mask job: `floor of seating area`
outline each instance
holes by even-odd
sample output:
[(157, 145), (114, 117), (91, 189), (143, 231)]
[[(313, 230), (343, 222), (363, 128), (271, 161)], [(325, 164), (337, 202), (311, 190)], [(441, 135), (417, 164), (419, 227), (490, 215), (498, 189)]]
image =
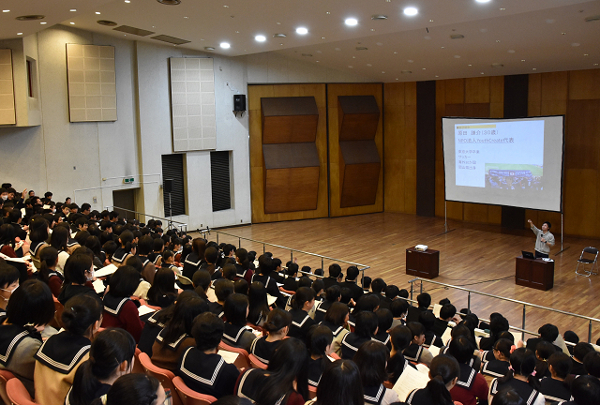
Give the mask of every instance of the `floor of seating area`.
[[(600, 289), (600, 276), (584, 277), (575, 275), (575, 268), (582, 249), (586, 246), (600, 246), (600, 241), (596, 240), (566, 237), (564, 242), (565, 252), (555, 256), (560, 249), (560, 236), (550, 256), (555, 262), (554, 288), (546, 292), (514, 285), (515, 257), (520, 255), (521, 250), (533, 251), (535, 235), (527, 230), (508, 231), (495, 226), (449, 221), (449, 233), (444, 233), (444, 218), (429, 218), (403, 214), (381, 213), (356, 216), (261, 224), (219, 229), (221, 231), (248, 238), (368, 265), (367, 275), (372, 278), (381, 277), (388, 283), (410, 290), (409, 280), (415, 278), (405, 274), (406, 249), (420, 243), (440, 251), (440, 274), (436, 281), (596, 318), (600, 318), (600, 301), (595, 299)], [(588, 321), (532, 308), (527, 308), (525, 330), (536, 331), (543, 323), (555, 323), (561, 332), (572, 329), (585, 341), (588, 335)], [(521, 326), (523, 306), (514, 303), (471, 294), (471, 310), (481, 318), (487, 318), (491, 312), (501, 312), (515, 326)], [(458, 309), (466, 307), (468, 299), (466, 292), (444, 288), (434, 284), (423, 283), (423, 291), (431, 293), (433, 304), (447, 296)], [(298, 265), (310, 265), (313, 269), (321, 267), (322, 260), (298, 253)], [(266, 249), (285, 262), (291, 259), (288, 251), (267, 246)], [(262, 253), (262, 245), (242, 240), (242, 247)], [(238, 239), (221, 234), (218, 241), (238, 245)], [(600, 336), (600, 322), (593, 324), (592, 343)], [(217, 240), (214, 231), (207, 239)], [(324, 261), (325, 275), (330, 261)], [(558, 234), (559, 223), (551, 230)], [(421, 286), (415, 285), (415, 298)]]

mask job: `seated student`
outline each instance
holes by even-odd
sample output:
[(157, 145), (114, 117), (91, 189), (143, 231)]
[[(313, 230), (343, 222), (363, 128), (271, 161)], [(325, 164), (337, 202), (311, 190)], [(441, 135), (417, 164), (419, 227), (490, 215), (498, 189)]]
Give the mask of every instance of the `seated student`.
[(105, 266), (104, 262), (105, 262), (106, 257), (103, 251), (102, 253), (100, 241), (98, 237), (92, 234), (86, 241), (84, 246), (92, 251), (94, 255), (93, 261), (95, 268), (101, 268)]
[(409, 328), (403, 325), (395, 326), (390, 332), (390, 335), (392, 346), (389, 359), (386, 367), (389, 377), (389, 381), (394, 384), (407, 366), (412, 367), (412, 365), (405, 358), (402, 353), (410, 344), (412, 340), (412, 333)]
[(298, 287), (298, 281), (296, 280), (298, 273), (298, 269), (299, 267), (297, 263), (289, 262), (285, 271), (286, 278), (283, 280), (283, 284), (282, 288), (288, 291), (296, 291)]
[(29, 250), (33, 264), (38, 269), (41, 265), (39, 259), (39, 254), (45, 247), (49, 246), (46, 242), (49, 236), (49, 224), (47, 220), (41, 216), (35, 215), (30, 219), (29, 228), (29, 233), (30, 245)]
[[(262, 283), (258, 282), (254, 282), (247, 288), (247, 292), (249, 304), (248, 322), (257, 326), (263, 326), (270, 311), (267, 299), (267, 293)], [(247, 283), (245, 279), (241, 279), (235, 282), (237, 283), (242, 281)]]
[(63, 270), (66, 262), (72, 252), (68, 247), (70, 232), (68, 226), (62, 226), (62, 223), (56, 225), (53, 229), (52, 234), (50, 238), (50, 246), (55, 248), (57, 250), (59, 258), (58, 266), (59, 270)]
[(162, 259), (161, 268), (167, 269), (171, 270), (174, 274), (181, 274), (179, 270), (174, 264), (174, 259), (175, 257), (174, 252), (168, 249), (165, 249), (162, 255)]
[(497, 313), (494, 317), (490, 316), (490, 326), (489, 324), (490, 336), (488, 337), (481, 337), (479, 344), (481, 350), (492, 350), (495, 343), (499, 338), (500, 333), (509, 330), (509, 323), (507, 319), (503, 316)]
[(324, 319), (320, 324), (327, 327), (333, 332), (332, 351), (341, 357), (341, 342), (346, 334), (350, 333), (348, 329), (349, 311), (348, 306), (340, 302), (336, 302), (330, 307), (325, 315)]
[(419, 314), (424, 311), (430, 311), (429, 307), (431, 304), (431, 296), (427, 293), (422, 293), (417, 296), (418, 307), (410, 307), (406, 318), (406, 322), (418, 322)]
[[(224, 304), (228, 296), (232, 294), (234, 289), (233, 282), (227, 279), (219, 279), (214, 281), (214, 292), (217, 302), (208, 302), (209, 311), (217, 315), (222, 318), (224, 314)], [(201, 270), (198, 272), (203, 272), (206, 270)]]
[(386, 308), (389, 309), (389, 307), (390, 303), (386, 301), (385, 297), (383, 293), (387, 287), (387, 285), (383, 279), (381, 278), (375, 278), (371, 283), (371, 290), (372, 294), (377, 296), (379, 298), (380, 302), (380, 307)]
[(401, 325), (405, 325), (405, 319), (407, 315), (410, 306), (406, 300), (402, 298), (395, 299), (390, 305), (390, 310), (392, 311), (393, 319), (391, 328)]
[(68, 300), (76, 295), (83, 294), (89, 295), (99, 300), (99, 298), (94, 289), (92, 283), (94, 279), (93, 261), (87, 254), (75, 254), (70, 256), (65, 265), (65, 278), (62, 289), (58, 297), (58, 301), (65, 305)]
[(557, 351), (554, 346), (550, 342), (542, 341), (536, 345), (535, 355), (536, 353), (536, 379), (540, 380), (545, 377), (551, 377), (551, 374), (548, 368), (547, 359)]
[(386, 364), (389, 358), (389, 351), (382, 343), (375, 341), (369, 341), (362, 344), (352, 359), (358, 367), (361, 375), (361, 380), (363, 387), (365, 404), (380, 405), (387, 405), (400, 401), (397, 393), (391, 389), (385, 388), (383, 384), (388, 378), (386, 371)]
[(388, 331), (391, 329), (393, 321), (393, 316), (391, 310), (384, 308), (380, 308), (375, 312), (377, 316), (378, 320), (378, 331), (374, 338), (384, 344), (390, 351), (392, 347)]
[(387, 285), (384, 291), (385, 295), (384, 299), (385, 303), (384, 307), (389, 308), (392, 302), (398, 298), (398, 296), (400, 289), (395, 285)]
[(238, 380), (234, 393), (241, 397), (245, 397), (259, 404), (270, 405), (303, 405), (308, 398), (308, 384), (307, 380), (308, 360), (308, 352), (304, 343), (296, 338), (283, 339), (277, 347), (267, 369), (252, 368), (244, 372)]
[[(561, 352), (555, 352), (547, 360), (549, 370), (551, 374), (551, 377), (542, 378), (540, 382), (540, 391), (544, 396), (547, 403), (556, 404), (563, 401), (569, 401), (571, 397), (571, 391), (569, 383), (565, 381), (570, 373), (572, 365), (571, 358), (567, 355)], [(538, 350), (540, 345), (538, 344)]]
[(105, 405), (120, 405), (124, 404), (131, 405), (161, 405), (165, 403), (166, 399), (166, 394), (164, 388), (156, 378), (140, 373), (122, 375), (118, 378), (109, 389), (106, 395), (106, 400)]
[(226, 320), (224, 325), (223, 342), (231, 346), (243, 349), (249, 351), (252, 343), (256, 337), (251, 328), (247, 326), (248, 300), (245, 295), (235, 293), (228, 296), (224, 305), (224, 316)]
[(240, 248), (235, 251), (235, 256), (236, 264), (235, 262), (236, 270), (236, 274), (238, 278), (243, 278), (250, 284), (251, 284), (254, 271), (250, 267), (250, 259), (248, 255), (248, 251), (244, 248)]
[(432, 312), (424, 311), (419, 314), (419, 323), (421, 323), (425, 329), (425, 341), (422, 345), (426, 348), (429, 348), (431, 346), (435, 346), (440, 348), (444, 346), (440, 336), (436, 335), (433, 330), (435, 323), (436, 317)]
[(497, 340), (494, 346), (492, 358), (487, 361), (482, 362), (481, 373), (490, 376), (497, 378), (503, 377), (508, 373), (510, 365), (510, 356), (513, 345), (511, 341), (507, 339), (502, 338)]
[(363, 312), (374, 312), (379, 309), (380, 299), (376, 295), (372, 294), (365, 294), (356, 304), (351, 314), (350, 313), (349, 325), (353, 327), (355, 326), (355, 317), (358, 313)]
[(102, 327), (119, 327), (128, 331), (138, 343), (143, 327), (143, 323), (140, 319), (137, 305), (130, 299), (139, 284), (139, 274), (132, 266), (121, 266), (110, 278), (109, 290), (105, 295), (103, 300), (104, 308)]
[(281, 259), (273, 257), (272, 260), (272, 269), (273, 269), (270, 274), (271, 279), (275, 281), (276, 283), (283, 284), (286, 278), (281, 266), (283, 264), (282, 263)]
[(146, 235), (141, 237), (139, 241), (137, 250), (138, 256), (142, 262), (143, 269), (141, 274), (144, 279), (151, 284), (153, 282), (156, 271), (156, 267), (152, 261), (147, 257), (152, 251), (153, 241), (152, 236)]
[(585, 370), (588, 374), (600, 379), (600, 353), (594, 351), (587, 354), (584, 358), (583, 362)]
[(175, 288), (175, 275), (172, 270), (163, 267), (157, 271), (152, 284), (147, 293), (148, 301), (148, 305), (157, 306), (163, 309), (173, 304), (177, 298), (177, 291)]
[(507, 389), (500, 392), (494, 396), (494, 400), (492, 401), (491, 405), (526, 405), (526, 403), (519, 395), (514, 389)]
[[(324, 300), (325, 290), (323, 279), (317, 279), (312, 282), (311, 283), (310, 278), (306, 277), (302, 277), (299, 281), (299, 287), (306, 286), (312, 288), (315, 294), (315, 298), (318, 303)], [(314, 312), (314, 307), (313, 310)]]
[(440, 310), (440, 314), (439, 318), (435, 318), (434, 326), (431, 329), (436, 336), (441, 337), (445, 331), (448, 326), (448, 322), (452, 320), (455, 316), (457, 311), (455, 305), (449, 304), (444, 304)]
[(458, 380), (456, 384), (450, 391), (453, 400), (461, 403), (464, 405), (475, 405), (478, 401), (483, 402), (487, 401), (488, 385), (484, 377), (478, 371), (471, 366), (473, 353), (475, 349), (470, 340), (464, 336), (460, 336), (451, 340), (446, 353), (454, 357), (459, 364), (460, 371)]
[(311, 326), (315, 324), (315, 321), (308, 315), (315, 303), (315, 299), (313, 289), (306, 287), (299, 287), (296, 293), (291, 299), (291, 303), (292, 309), (289, 311), (292, 316), (292, 321), (288, 335), (300, 339), (304, 342), (306, 341), (306, 337)]
[(346, 271), (346, 277), (344, 282), (339, 284), (341, 288), (346, 288), (350, 289), (352, 298), (356, 304), (361, 297), (364, 293), (363, 288), (357, 285), (357, 280), (360, 273), (356, 266), (349, 266)]
[(208, 308), (206, 301), (201, 298), (196, 296), (181, 300), (175, 304), (171, 318), (167, 321), (164, 328), (157, 336), (152, 348), (152, 363), (157, 366), (175, 372), (182, 353), (190, 347), (194, 345), (194, 339), (192, 336), (192, 327), (195, 317), (202, 313), (207, 312)]
[(314, 325), (310, 330), (307, 338), (308, 342), (308, 348), (310, 355), (308, 369), (308, 384), (314, 387), (318, 386), (323, 372), (327, 365), (331, 362), (328, 356), (332, 351), (332, 347), (333, 335), (330, 329), (322, 325)]
[[(46, 284), (39, 280), (32, 279), (23, 283), (12, 295), (5, 310), (7, 314), (0, 325), (0, 367), (12, 372), (25, 386), (33, 398), (34, 394), (34, 386), (33, 381), (35, 364), (34, 355), (43, 343), (41, 333), (54, 316), (54, 303), (50, 289)], [(57, 333), (53, 328), (49, 327), (46, 334)]]
[[(546, 341), (554, 344), (559, 334), (558, 328), (554, 325), (549, 323), (542, 326), (537, 330), (541, 337), (531, 338), (527, 340), (527, 349), (528, 349), (534, 352), (538, 343), (542, 341)], [(563, 351), (560, 347), (555, 345), (556, 351)]]
[(523, 348), (517, 348), (510, 356), (510, 362), (511, 368), (505, 376), (500, 378), (495, 378), (490, 385), (490, 389), (488, 398), (488, 402), (492, 402), (493, 398), (499, 391), (511, 388), (518, 392), (522, 399), (526, 401), (528, 405), (545, 405), (544, 397), (538, 390), (539, 386), (539, 382), (532, 374), (535, 370), (536, 360), (535, 355), (531, 350)]
[(119, 245), (116, 250), (111, 257), (111, 261), (114, 265), (119, 266), (124, 266), (126, 261), (132, 254), (131, 252), (133, 240), (133, 233), (129, 231), (123, 231), (119, 236)]
[(364, 395), (358, 368), (354, 362), (350, 360), (337, 360), (337, 361), (329, 363), (325, 369), (321, 378), (321, 382), (317, 388), (317, 397), (312, 400), (307, 402), (307, 405), (364, 405)]
[(204, 260), (204, 254), (206, 247), (206, 241), (201, 238), (195, 238), (192, 242), (192, 252), (184, 258), (184, 266), (182, 272), (183, 276), (193, 279), (194, 273), (199, 270), (201, 265)]
[(440, 354), (433, 359), (429, 372), (430, 380), (425, 388), (411, 391), (405, 402), (411, 405), (454, 405), (450, 392), (458, 380), (460, 372), (458, 362), (451, 356)]
[(218, 270), (217, 262), (219, 257), (219, 252), (217, 248), (210, 246), (205, 249), (204, 254), (204, 262), (200, 265), (200, 270), (204, 270), (208, 271), (211, 276), (213, 280), (220, 277), (218, 277), (220, 274), (215, 272)]
[(36, 403), (44, 405), (51, 405), (61, 403), (67, 394), (73, 382), (75, 373), (80, 364), (88, 359), (91, 340), (100, 327), (102, 315), (102, 307), (99, 301), (87, 295), (78, 295), (68, 300), (61, 316), (64, 331), (52, 336), (44, 342), (34, 357), (37, 361), (35, 366), (34, 381), (36, 396)]
[(564, 402), (565, 405), (594, 405), (600, 403), (600, 381), (595, 377), (587, 375), (583, 375), (576, 378), (571, 385), (571, 389), (573, 400), (574, 401)]
[(143, 269), (143, 264), (141, 260), (138, 256), (131, 256), (126, 260), (125, 265), (133, 267), (139, 274), (139, 283), (136, 289), (133, 294), (133, 296), (144, 300), (148, 300), (148, 292), (152, 286), (149, 282), (144, 279), (142, 275)]
[(7, 262), (1, 259), (0, 260), (0, 316), (6, 315), (5, 310), (12, 294), (18, 289), (19, 285), (19, 280), (20, 274), (18, 270)]
[[(570, 355), (572, 356), (574, 347), (578, 342), (579, 344), (579, 339), (578, 335), (574, 332), (570, 330), (564, 332), (564, 334), (563, 338), (565, 342)], [(572, 344), (567, 344), (567, 343), (571, 343)]]
[(345, 359), (352, 359), (359, 348), (365, 342), (370, 341), (377, 332), (378, 326), (378, 321), (377, 316), (375, 313), (367, 311), (357, 313), (356, 318), (356, 324), (354, 332), (346, 334), (342, 340), (341, 346), (342, 358)]
[[(248, 296), (249, 292), (249, 287), (248, 282), (244, 279), (239, 279), (235, 281), (234, 282), (234, 292)], [(266, 297), (266, 290), (265, 292), (265, 299)], [(248, 323), (253, 323), (251, 322), (250, 322), (250, 318)]]
[(413, 337), (410, 345), (403, 352), (404, 357), (410, 361), (418, 363), (423, 363), (429, 367), (433, 358), (432, 354), (427, 348), (423, 347), (425, 340), (425, 329), (421, 323), (417, 322), (408, 322), (407, 327), (411, 330)]
[(187, 349), (180, 357), (176, 374), (182, 378), (188, 387), (197, 392), (219, 398), (232, 394), (239, 372), (234, 365), (226, 363), (218, 353), (218, 346), (222, 339), (224, 327), (223, 321), (210, 312), (205, 312), (195, 318), (192, 327), (192, 336), (194, 337), (195, 345)]
[(282, 308), (285, 307), (285, 302), (286, 300), (280, 292), (278, 287), (276, 281), (269, 276), (274, 268), (273, 259), (268, 256), (264, 254), (259, 257), (259, 267), (252, 277), (251, 281), (253, 282), (257, 281), (262, 282), (266, 289), (268, 294), (278, 299), (277, 306)]
[(329, 271), (329, 277), (325, 278), (323, 278), (324, 285), (324, 289), (326, 290), (333, 285), (339, 285), (339, 280), (338, 279), (341, 273), (341, 268), (339, 264), (335, 263), (334, 263), (329, 266), (328, 273)]
[(148, 258), (154, 263), (156, 267), (160, 267), (162, 263), (162, 254), (164, 250), (164, 242), (160, 237), (155, 234), (154, 233), (153, 242), (153, 252), (149, 254)]
[(339, 285), (333, 285), (326, 289), (326, 296), (324, 300), (316, 305), (316, 311), (315, 309), (314, 319), (316, 323), (320, 323), (323, 320), (326, 313), (333, 303), (340, 301), (341, 295), (341, 290)]
[(268, 315), (263, 327), (267, 332), (267, 336), (257, 338), (252, 342), (249, 353), (252, 354), (265, 364), (269, 364), (278, 343), (287, 336), (292, 319), (291, 314), (288, 312), (278, 308), (274, 308)]
[(573, 365), (572, 366), (571, 373), (574, 375), (586, 375), (587, 373), (583, 364), (583, 360), (587, 354), (594, 351), (593, 347), (590, 343), (584, 342), (580, 342), (575, 345), (572, 360)]

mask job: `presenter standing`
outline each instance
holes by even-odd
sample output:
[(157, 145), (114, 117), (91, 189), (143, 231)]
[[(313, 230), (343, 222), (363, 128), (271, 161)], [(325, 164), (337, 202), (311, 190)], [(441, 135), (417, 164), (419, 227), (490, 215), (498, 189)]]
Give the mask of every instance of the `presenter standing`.
[(531, 220), (527, 220), (532, 230), (536, 236), (535, 249), (535, 258), (548, 258), (549, 256), (550, 249), (555, 243), (555, 239), (552, 233), (548, 232), (552, 225), (548, 222), (544, 222), (541, 230), (536, 227)]

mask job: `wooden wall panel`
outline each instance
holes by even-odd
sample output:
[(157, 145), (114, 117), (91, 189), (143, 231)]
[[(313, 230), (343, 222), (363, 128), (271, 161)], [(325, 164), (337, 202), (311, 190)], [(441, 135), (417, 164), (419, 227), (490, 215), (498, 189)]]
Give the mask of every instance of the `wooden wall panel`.
[(483, 103), (490, 104), (490, 77), (479, 77), (477, 78), (469, 78), (465, 79), (465, 103)]
[[(330, 179), (329, 195), (330, 201), (330, 216), (333, 217), (378, 212), (383, 211), (383, 170), (380, 170), (375, 203), (371, 205), (366, 205), (351, 207), (341, 207), (340, 199), (342, 187), (342, 173), (340, 173), (340, 154), (339, 137), (340, 123), (338, 119), (339, 109), (338, 96), (361, 96), (370, 95), (374, 96), (380, 111), (384, 111), (383, 106), (383, 85), (379, 84), (327, 84), (327, 105), (329, 120), (329, 163), (330, 171), (329, 175)], [(375, 137), (375, 143), (380, 157), (383, 156), (383, 114), (380, 114), (377, 130)]]
[(537, 116), (541, 115), (541, 82), (542, 74), (529, 74), (528, 88), (528, 116)]
[[(252, 221), (255, 223), (327, 217), (328, 213), (327, 174), (327, 139), (326, 116), (326, 89), (325, 84), (296, 84), (292, 85), (248, 85), (248, 94), (249, 125), (250, 141), (250, 163), (251, 185)], [(262, 143), (262, 127), (261, 98), (268, 97), (305, 97), (314, 96), (317, 105), (319, 116), (317, 128), (316, 143), (319, 160), (319, 175), (317, 208), (313, 210), (272, 214), (265, 213), (265, 182), (264, 163)], [(298, 194), (303, 193), (303, 186), (299, 185)], [(304, 181), (302, 180), (287, 178), (291, 181)], [(282, 173), (279, 178), (286, 178)]]
[(416, 214), (416, 140), (417, 132), (416, 119), (417, 115), (416, 82), (405, 83), (405, 173), (405, 213)]
[[(441, 117), (445, 116), (446, 97), (445, 93), (446, 89), (446, 81), (436, 81), (436, 151), (443, 151), (442, 129), (441, 122)], [(435, 211), (435, 215), (439, 217), (444, 215), (445, 186), (444, 183), (444, 158), (443, 153), (436, 153), (436, 188)]]
[(569, 100), (600, 99), (600, 69), (595, 69), (593, 70), (587, 70), (573, 71), (569, 72)]

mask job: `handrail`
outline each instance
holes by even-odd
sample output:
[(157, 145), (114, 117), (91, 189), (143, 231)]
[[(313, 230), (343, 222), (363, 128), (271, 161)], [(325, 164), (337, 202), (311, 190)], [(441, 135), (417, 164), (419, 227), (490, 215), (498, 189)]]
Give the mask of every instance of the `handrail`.
[(178, 226), (182, 232), (184, 227), (185, 227), (185, 231), (187, 232), (187, 223), (182, 222), (173, 220), (168, 218), (161, 217), (154, 215), (139, 212), (131, 210), (116, 206), (112, 206), (105, 206), (106, 211), (107, 210), (111, 207), (112, 207), (113, 211), (114, 209), (118, 209), (124, 211), (133, 213), (139, 215), (149, 217), (152, 219), (158, 219), (162, 220), (167, 221), (168, 224), (177, 224), (177, 228)]
[(421, 281), (421, 293), (423, 286), (423, 282), (426, 282), (439, 285), (444, 287), (467, 292), (468, 294), (468, 302), (467, 307), (470, 311), (471, 293), (492, 298), (510, 302), (520, 305), (523, 305), (522, 324), (522, 328), (514, 328), (522, 330), (523, 339), (526, 331), (525, 327), (526, 317), (526, 308), (529, 307), (544, 310), (582, 319), (589, 321), (588, 336), (588, 342), (591, 342), (592, 336), (592, 322), (600, 322), (600, 319), (595, 318), (582, 315), (558, 309), (543, 306), (500, 296), (488, 293), (472, 290), (465, 288), (418, 277), (408, 281), (410, 282), (411, 288), (410, 295), (412, 300), (413, 292), (414, 282)]
[[(290, 260), (294, 261), (293, 254), (295, 252), (321, 258), (321, 267), (323, 270), (324, 259), (356, 266), (362, 274), (362, 278), (364, 278), (364, 271), (370, 268), (370, 266), (363, 264), (330, 257), (297, 249), (284, 246), (256, 240), (222, 231), (208, 228), (205, 229), (197, 229), (197, 232), (202, 234), (203, 238), (207, 233), (215, 232), (217, 235), (217, 243), (219, 243), (219, 235), (221, 234), (230, 236), (238, 239), (238, 248), (241, 248), (241, 240), (245, 240), (251, 242), (261, 244), (263, 245), (263, 253), (266, 253), (266, 246), (274, 247), (290, 251)], [(309, 274), (301, 271), (299, 270), (300, 273)], [(314, 274), (310, 273), (312, 276), (316, 276)]]

